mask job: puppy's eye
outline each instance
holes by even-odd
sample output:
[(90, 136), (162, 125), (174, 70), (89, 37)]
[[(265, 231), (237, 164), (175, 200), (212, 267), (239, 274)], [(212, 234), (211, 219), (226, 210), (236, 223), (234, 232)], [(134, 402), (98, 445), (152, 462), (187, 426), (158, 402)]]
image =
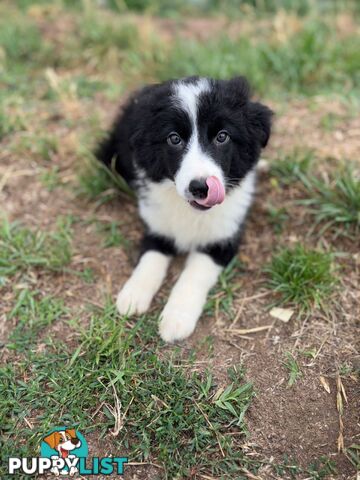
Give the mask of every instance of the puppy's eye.
[(220, 131), (217, 135), (215, 141), (218, 144), (223, 144), (227, 142), (230, 138), (229, 134), (226, 131), (222, 130), (224, 131)]
[(167, 143), (171, 146), (179, 146), (182, 144), (182, 140), (180, 136), (175, 132), (171, 132), (167, 138)]

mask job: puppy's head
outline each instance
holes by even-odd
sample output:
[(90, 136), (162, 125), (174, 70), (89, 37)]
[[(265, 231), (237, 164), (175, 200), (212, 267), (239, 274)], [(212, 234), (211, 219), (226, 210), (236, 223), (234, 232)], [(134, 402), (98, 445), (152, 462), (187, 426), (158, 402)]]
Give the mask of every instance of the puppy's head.
[(60, 457), (67, 457), (69, 453), (68, 452), (75, 449), (80, 447), (81, 441), (77, 438), (75, 429), (67, 429), (63, 431), (56, 431), (52, 433), (43, 439), (50, 447), (58, 452)]
[(242, 76), (226, 81), (195, 77), (191, 77), (183, 80), (172, 81), (146, 88), (138, 97), (133, 100), (137, 123), (134, 127), (131, 142), (138, 166), (154, 181), (169, 179), (174, 182), (178, 194), (190, 203), (192, 207), (205, 210), (223, 202), (228, 192), (239, 183), (255, 165), (259, 157), (261, 148), (265, 147), (269, 139), (272, 113), (266, 106), (250, 100), (249, 85)]

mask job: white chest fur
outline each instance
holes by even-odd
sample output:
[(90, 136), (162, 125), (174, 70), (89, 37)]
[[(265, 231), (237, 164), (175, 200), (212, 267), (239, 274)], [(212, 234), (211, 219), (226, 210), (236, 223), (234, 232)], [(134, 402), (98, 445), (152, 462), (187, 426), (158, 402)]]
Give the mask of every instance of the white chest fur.
[(159, 183), (146, 183), (146, 189), (140, 194), (139, 206), (140, 214), (152, 233), (172, 238), (180, 251), (188, 251), (232, 237), (238, 230), (251, 204), (255, 186), (255, 171), (250, 171), (238, 187), (233, 188), (227, 196), (222, 204), (218, 205), (207, 211), (199, 211), (190, 206), (177, 192), (173, 183), (169, 180)]

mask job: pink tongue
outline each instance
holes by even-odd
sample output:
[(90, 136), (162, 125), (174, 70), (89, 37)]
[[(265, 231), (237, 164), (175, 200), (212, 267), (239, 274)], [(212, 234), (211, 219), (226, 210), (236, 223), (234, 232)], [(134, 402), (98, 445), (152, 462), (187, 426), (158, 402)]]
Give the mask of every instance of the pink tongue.
[(206, 183), (208, 187), (208, 191), (206, 199), (200, 199), (195, 201), (199, 204), (207, 207), (211, 207), (215, 205), (223, 202), (225, 197), (225, 193), (224, 186), (218, 178), (214, 176), (211, 176), (206, 179)]

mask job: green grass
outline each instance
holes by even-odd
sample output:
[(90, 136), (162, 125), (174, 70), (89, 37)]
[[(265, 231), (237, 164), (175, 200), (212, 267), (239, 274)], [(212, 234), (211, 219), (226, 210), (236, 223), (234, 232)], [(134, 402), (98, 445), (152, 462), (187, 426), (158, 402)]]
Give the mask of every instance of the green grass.
[(13, 350), (20, 351), (27, 350), (34, 347), (39, 340), (39, 336), (44, 330), (48, 326), (59, 319), (66, 311), (62, 300), (46, 296), (41, 298), (38, 292), (33, 292), (27, 289), (23, 289), (18, 295), (13, 308), (8, 317), (9, 320), (15, 318), (17, 319), (16, 327), (12, 331), (9, 338), (8, 348)]
[(48, 191), (50, 192), (54, 191), (57, 187), (61, 186), (61, 183), (59, 175), (59, 167), (57, 166), (52, 167), (52, 168), (44, 170), (40, 178), (41, 182)]
[(125, 194), (131, 198), (134, 198), (134, 193), (124, 180), (115, 170), (111, 170), (107, 168), (93, 157), (88, 151), (83, 157), (83, 161), (79, 169), (78, 180), (77, 193), (91, 200), (96, 200), (100, 203), (104, 203), (117, 196), (119, 191)]
[(72, 254), (71, 243), (71, 230), (70, 225), (67, 219), (61, 218), (57, 224), (57, 231), (51, 232), (35, 231), (22, 226), (18, 222), (10, 223), (4, 218), (0, 223), (0, 284), (4, 283), (7, 278), (19, 272), (25, 272), (31, 268), (39, 267), (51, 270), (58, 270), (70, 263)]
[(336, 280), (332, 270), (332, 255), (324, 252), (309, 249), (298, 243), (294, 248), (283, 248), (274, 254), (271, 261), (265, 269), (269, 277), (268, 286), (278, 294), (279, 298), (278, 303), (287, 304), (293, 304), (299, 307), (301, 311), (308, 311), (315, 307), (324, 307), (324, 303), (330, 296), (333, 292)]
[(358, 472), (360, 469), (360, 444), (351, 444), (345, 451), (345, 455), (346, 455), (348, 459), (356, 469)]
[(3, 58), (7, 64), (14, 65), (20, 62), (31, 62), (36, 61), (38, 53), (42, 50), (42, 44), (40, 32), (32, 22), (27, 20), (23, 17), (16, 17), (15, 15), (8, 19), (3, 18), (0, 22), (0, 45), (3, 50)]
[(344, 120), (344, 116), (331, 112), (324, 114), (321, 118), (320, 122), (320, 126), (323, 130), (327, 132), (331, 132), (337, 127), (341, 125)]
[[(112, 23), (107, 16), (107, 22), (103, 22), (103, 18), (99, 17), (97, 9), (92, 13), (87, 15), (83, 18), (79, 17), (79, 27), (80, 45), (86, 52), (90, 53), (96, 57), (100, 57), (109, 54), (112, 50), (123, 51), (135, 49), (139, 47), (139, 40), (138, 31), (135, 24), (128, 22)], [(121, 18), (119, 15), (118, 20)]]
[[(358, 3), (354, 0), (319, 0), (315, 3), (311, 0), (268, 0), (264, 1), (254, 0), (204, 0), (200, 1), (188, 0), (109, 0), (101, 6), (116, 13), (125, 13), (132, 12), (174, 17), (176, 18), (187, 15), (192, 16), (215, 15), (221, 13), (232, 18), (241, 18), (250, 12), (259, 16), (265, 16), (276, 13), (279, 9), (299, 15), (305, 15), (317, 13), (338, 12), (344, 11), (358, 12), (359, 8)], [(70, 0), (62, 0), (61, 4), (65, 4), (67, 8), (77, 11), (86, 11), (93, 2), (74, 2)], [(25, 10), (34, 5), (45, 5), (49, 0), (12, 0), (18, 7)]]
[[(143, 318), (134, 325), (127, 324), (126, 319), (119, 320), (112, 305), (92, 311), (89, 327), (82, 329), (73, 320), (67, 329), (68, 335), (75, 332), (79, 340), (79, 347), (72, 351), (64, 344), (44, 339), (45, 348), (41, 351), (30, 350), (27, 356), (14, 365), (2, 365), (0, 375), (0, 423), (3, 428), (3, 457), (13, 454), (13, 446), (21, 436), (22, 442), (16, 453), (27, 457), (36, 453), (41, 435), (54, 425), (65, 424), (77, 425), (85, 434), (97, 427), (104, 434), (116, 426), (113, 407), (118, 397), (121, 404), (120, 417), (122, 428), (120, 433), (113, 441), (114, 452), (126, 452), (133, 461), (155, 462), (162, 465), (161, 478), (187, 478), (191, 475), (209, 474), (218, 476), (238, 473), (242, 466), (255, 472), (259, 463), (245, 456), (240, 448), (245, 432), (244, 416), (253, 395), (252, 384), (244, 382), (242, 369), (230, 368), (227, 384), (217, 385), (209, 371), (202, 374), (192, 372), (191, 364), (184, 364), (177, 352), (161, 353), (161, 345), (154, 344), (156, 324), (155, 319)], [(16, 309), (20, 316), (25, 312), (42, 311), (44, 304), (31, 307), (28, 299)], [(34, 427), (31, 431), (23, 423), (24, 417), (32, 418)], [(52, 319), (60, 313), (53, 307)], [(58, 409), (59, 405), (66, 405), (66, 409)], [(100, 410), (94, 415), (100, 404)]]
[[(233, 40), (225, 36), (203, 43), (191, 41), (187, 42), (177, 42), (168, 55), (154, 67), (156, 75), (161, 79), (190, 75), (207, 75), (217, 78), (226, 78), (242, 74), (247, 76), (252, 86), (260, 93), (300, 93), (310, 95), (320, 91), (336, 91), (340, 93), (351, 92), (354, 88), (358, 89), (360, 85), (359, 71), (357, 67), (360, 61), (360, 38), (356, 40), (354, 36), (338, 39), (336, 33), (323, 21), (318, 18), (307, 21), (301, 30), (288, 38), (286, 42), (282, 43), (263, 38), (250, 40), (248, 36)], [(343, 86), (349, 81), (349, 88)]]
[(25, 126), (23, 120), (17, 115), (13, 115), (5, 109), (1, 103), (0, 106), (0, 142), (7, 136), (9, 136), (13, 133), (24, 129)]
[(291, 153), (282, 156), (270, 164), (270, 175), (276, 178), (281, 185), (290, 185), (306, 177), (314, 160), (314, 153), (310, 150), (302, 150), (296, 149)]
[(128, 247), (129, 243), (122, 233), (120, 229), (120, 223), (115, 221), (104, 223), (98, 223), (97, 227), (97, 231), (103, 235), (104, 239), (103, 244), (104, 248), (123, 246), (124, 247)]
[(301, 203), (307, 206), (315, 218), (316, 224), (323, 223), (321, 232), (333, 227), (337, 227), (337, 233), (340, 235), (352, 232), (356, 234), (360, 232), (360, 175), (355, 168), (348, 167), (344, 169), (337, 171), (326, 180), (322, 180), (315, 177), (302, 178), (310, 197)]
[[(146, 82), (190, 75), (207, 75), (219, 78), (227, 78), (241, 74), (246, 75), (257, 93), (269, 95), (290, 95), (295, 94), (314, 95), (324, 93), (356, 94), (360, 87), (360, 78), (358, 66), (360, 61), (360, 39), (357, 35), (339, 36), (330, 16), (321, 17), (316, 9), (283, 41), (279, 41), (273, 27), (264, 28), (236, 38), (221, 35), (206, 42), (179, 39), (167, 44), (155, 33), (143, 38), (138, 26), (116, 10), (110, 13), (104, 9), (99, 9), (93, 2), (85, 2), (80, 9), (71, 11), (74, 22), (61, 48), (50, 38), (45, 40), (35, 22), (23, 13), (14, 14), (14, 10), (3, 7), (3, 16), (7, 20), (0, 23), (0, 43), (5, 53), (5, 63), (12, 63), (8, 87), (20, 82), (14, 76), (16, 72), (25, 73), (29, 84), (28, 68), (33, 67), (32, 74), (38, 77), (45, 67), (83, 68), (90, 72), (86, 76), (75, 74), (72, 79), (60, 77), (61, 89), (75, 89), (80, 98), (93, 96), (97, 92), (112, 92), (117, 84), (133, 88)], [(257, 9), (243, 13), (242, 17), (254, 23), (254, 14), (262, 10), (257, 4)], [(210, 9), (216, 8), (216, 1)], [(100, 73), (104, 79), (97, 79)]]
[[(78, 193), (99, 204), (121, 193), (133, 194), (120, 176), (105, 169), (88, 153), (106, 120), (98, 112), (111, 107), (109, 100), (119, 102), (119, 97), (146, 83), (178, 76), (198, 74), (227, 78), (239, 74), (247, 75), (256, 92), (270, 98), (353, 93), (354, 98), (359, 90), (359, 38), (352, 34), (339, 36), (335, 27), (336, 17), (321, 16), (317, 10), (328, 10), (330, 2), (301, 0), (295, 4), (289, 0), (262, 2), (255, 0), (204, 1), (196, 7), (178, 0), (110, 0), (100, 8), (98, 2), (61, 0), (17, 0), (0, 4), (0, 139), (5, 139), (3, 155), (42, 164), (42, 186), (59, 196), (63, 187), (55, 158), (72, 144), (59, 145), (71, 133), (83, 146), (73, 154), (80, 171)], [(33, 272), (62, 271), (64, 282), (77, 276), (79, 287), (101, 280), (96, 271), (83, 264), (76, 270), (69, 268), (72, 255), (72, 230), (70, 218), (62, 220), (54, 231), (40, 231), (4, 220), (0, 222), (0, 286), (7, 282), (6, 296), (12, 283), (14, 302), (6, 314), (7, 325), (15, 326), (5, 340), (6, 361), (0, 367), (0, 423), (2, 456), (14, 455), (27, 456), (37, 455), (41, 436), (55, 425), (63, 424), (77, 426), (85, 435), (95, 432), (100, 441), (92, 447), (99, 453), (128, 455), (132, 461), (160, 464), (159, 478), (245, 478), (244, 469), (256, 475), (264, 459), (244, 453), (243, 445), (246, 440), (246, 413), (254, 394), (251, 383), (245, 380), (243, 367), (234, 367), (224, 376), (224, 364), (215, 372), (203, 369), (203, 362), (217, 351), (217, 343), (209, 336), (198, 342), (187, 357), (187, 350), (164, 346), (157, 333), (157, 318), (148, 315), (135, 322), (126, 318), (119, 318), (110, 302), (103, 308), (73, 311), (60, 299), (23, 285), (33, 278)], [(307, 206), (319, 222), (349, 232), (359, 225), (358, 181), (356, 175), (338, 175), (326, 181), (310, 178), (314, 154), (299, 149), (271, 165), (271, 175), (280, 185), (303, 184), (308, 192)], [(278, 293), (280, 302), (298, 306), (302, 312), (324, 305), (335, 287), (331, 255), (297, 246), (277, 252), (268, 268), (269, 285)], [(251, 30), (237, 38), (221, 34), (209, 41), (175, 38), (169, 41), (148, 31), (148, 18), (140, 19), (125, 15), (129, 10), (178, 16), (179, 12), (218, 13), (247, 22)], [(205, 314), (232, 316), (237, 289), (242, 286), (241, 265), (235, 260), (222, 274), (206, 305)], [(334, 474), (333, 462), (323, 458), (305, 470), (293, 463), (272, 464), (279, 477), (303, 475), (315, 480)], [(298, 18), (299, 30), (280, 41), (273, 25), (280, 4), (288, 12), (309, 16)], [(117, 223), (111, 222), (101, 230), (105, 247), (127, 246)], [(291, 220), (285, 209), (270, 206), (268, 210), (269, 222), (276, 233), (281, 233), (284, 223)], [(289, 353), (285, 360), (291, 384), (300, 378), (300, 366)], [(331, 131), (339, 119), (331, 114), (321, 119), (321, 127)], [(349, 446), (346, 453), (355, 466), (358, 461), (358, 446)], [(112, 451), (103, 450), (101, 440), (106, 436)], [(46, 6), (28, 12), (26, 8), (37, 4)], [(109, 433), (120, 425), (121, 429), (115, 438)], [(56, 72), (51, 83), (48, 67)], [(178, 25), (169, 23), (166, 33)], [(115, 408), (119, 399), (120, 411)]]
[[(59, 141), (55, 135), (47, 135), (40, 132), (31, 132), (25, 131), (11, 145), (11, 151), (16, 154), (23, 156), (31, 154), (32, 158), (41, 161), (50, 162), (59, 149)], [(52, 170), (55, 171), (57, 167), (55, 165)], [(30, 122), (34, 120), (29, 119)]]
[(218, 310), (229, 317), (233, 314), (233, 306), (234, 296), (241, 283), (242, 282), (236, 280), (240, 274), (242, 268), (242, 264), (238, 258), (234, 258), (221, 273), (216, 286), (212, 290), (204, 308), (204, 313), (213, 317), (214, 311)]
[(287, 208), (282, 207), (280, 208), (276, 207), (269, 203), (267, 206), (267, 212), (269, 220), (269, 222), (273, 228), (275, 234), (279, 235), (282, 233), (284, 225), (288, 220), (289, 219), (289, 215), (286, 209)]
[(284, 461), (281, 463), (277, 463), (273, 464), (273, 469), (277, 476), (276, 478), (289, 478), (293, 479), (297, 478), (301, 475), (310, 480), (324, 480), (338, 474), (336, 467), (336, 462), (332, 459), (325, 456), (320, 457), (311, 462), (307, 468), (301, 468), (294, 459), (284, 456)]
[(288, 386), (293, 386), (296, 382), (301, 376), (301, 371), (298, 362), (290, 352), (286, 352), (285, 357), (286, 355), (286, 361), (284, 362), (284, 366), (288, 369), (289, 373)]

